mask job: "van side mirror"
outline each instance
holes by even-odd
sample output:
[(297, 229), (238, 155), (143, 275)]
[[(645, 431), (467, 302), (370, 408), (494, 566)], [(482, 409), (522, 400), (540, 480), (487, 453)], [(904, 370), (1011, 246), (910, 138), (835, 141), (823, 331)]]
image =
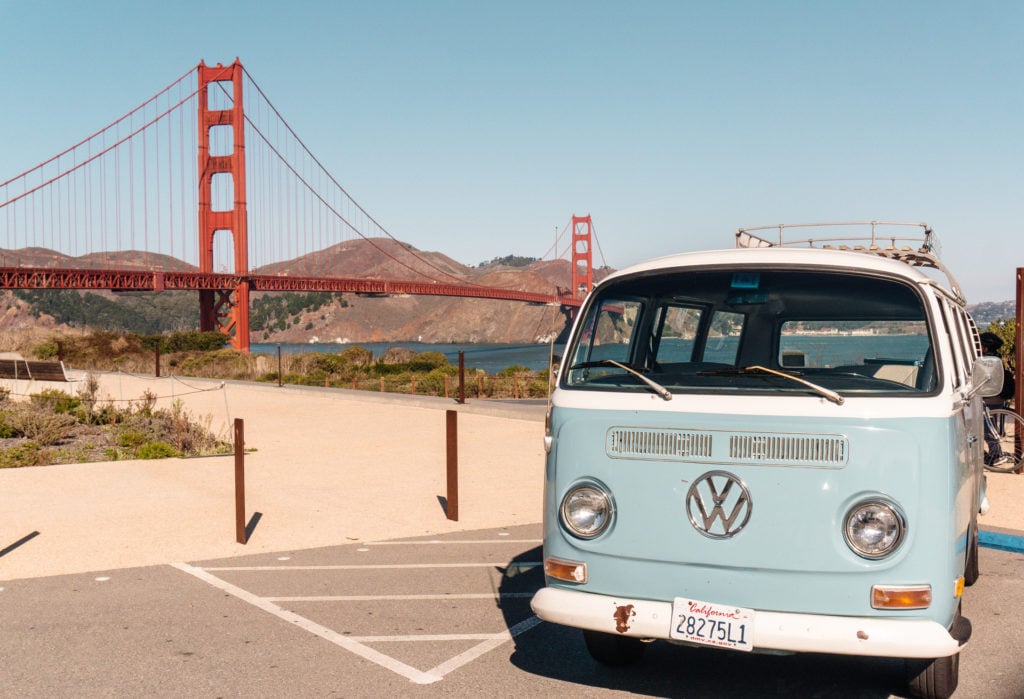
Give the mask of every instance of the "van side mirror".
[(993, 356), (983, 356), (976, 359), (972, 370), (970, 395), (980, 394), (983, 398), (999, 395), (1003, 388), (1004, 370), (1001, 358)]

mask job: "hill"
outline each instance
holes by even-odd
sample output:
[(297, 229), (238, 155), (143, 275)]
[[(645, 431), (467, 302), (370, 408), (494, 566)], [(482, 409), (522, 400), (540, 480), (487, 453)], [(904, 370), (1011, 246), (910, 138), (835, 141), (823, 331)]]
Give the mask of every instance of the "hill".
[(1012, 301), (994, 302), (984, 302), (968, 305), (967, 309), (979, 327), (983, 327), (993, 322), (1002, 321), (1016, 318), (1016, 302)]

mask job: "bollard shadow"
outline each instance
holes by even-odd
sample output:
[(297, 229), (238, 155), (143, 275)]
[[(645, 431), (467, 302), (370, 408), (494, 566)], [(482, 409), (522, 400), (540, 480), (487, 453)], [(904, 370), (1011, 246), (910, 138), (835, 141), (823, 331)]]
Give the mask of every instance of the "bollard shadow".
[(449, 502), (447, 497), (438, 495), (437, 498), (439, 504), (446, 518), (453, 521), (458, 521), (458, 512), (453, 513), (449, 511)]
[(40, 531), (34, 531), (0, 550), (0, 558), (14, 551), (32, 539), (40, 535)]
[(262, 517), (262, 513), (258, 512), (254, 512), (245, 528), (245, 542), (248, 543), (255, 529)]
[[(524, 672), (579, 686), (562, 693), (587, 695), (597, 690), (612, 690), (636, 695), (697, 698), (761, 698), (767, 696), (825, 696), (839, 698), (884, 699), (905, 690), (903, 660), (808, 654), (781, 656), (679, 646), (659, 640), (646, 645), (644, 657), (634, 665), (611, 667), (599, 664), (588, 653), (580, 630), (541, 621), (513, 638), (514, 649), (509, 661)], [(507, 567), (498, 569), (502, 574), (498, 597), (505, 623), (510, 630), (534, 616), (528, 604), (531, 596), (544, 585), (542, 546), (518, 554)]]

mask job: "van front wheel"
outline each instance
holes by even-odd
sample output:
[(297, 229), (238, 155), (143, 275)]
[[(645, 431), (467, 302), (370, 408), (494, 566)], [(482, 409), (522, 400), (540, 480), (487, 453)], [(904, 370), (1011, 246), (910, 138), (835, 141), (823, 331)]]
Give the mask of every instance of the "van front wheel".
[(612, 666), (623, 666), (632, 664), (640, 660), (645, 652), (646, 644), (641, 640), (636, 638), (605, 633), (588, 630), (584, 630), (583, 634), (587, 649), (592, 658), (603, 665)]
[(910, 675), (908, 688), (910, 695), (922, 699), (948, 699), (955, 691), (958, 685), (959, 663), (959, 653), (954, 655), (930, 660), (907, 660)]

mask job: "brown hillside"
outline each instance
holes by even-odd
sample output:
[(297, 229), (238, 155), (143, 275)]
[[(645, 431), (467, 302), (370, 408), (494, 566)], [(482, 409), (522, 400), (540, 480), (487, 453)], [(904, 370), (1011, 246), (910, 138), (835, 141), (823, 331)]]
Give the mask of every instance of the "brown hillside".
[[(346, 307), (334, 304), (300, 316), (288, 330), (258, 334), (254, 341), (278, 342), (339, 341), (357, 342), (388, 341), (528, 343), (546, 341), (564, 331), (566, 316), (559, 308), (493, 300), (411, 296), (379, 298), (345, 295)], [(409, 245), (388, 239), (350, 241), (298, 259), (262, 267), (257, 273), (370, 278), (385, 278), (474, 284), (553, 294), (558, 286), (569, 287), (569, 266), (567, 262), (540, 262), (525, 268), (490, 266), (482, 268), (467, 267), (440, 253), (420, 251)], [(566, 279), (557, 284), (559, 275)]]
[[(522, 343), (543, 342), (563, 332), (569, 317), (558, 307), (494, 300), (415, 296), (379, 298), (345, 294), (343, 304), (338, 302), (293, 316), (286, 330), (253, 332), (252, 342), (404, 341), (478, 343)], [(432, 281), (491, 286), (548, 294), (570, 287), (568, 261), (536, 262), (522, 269), (491, 264), (480, 268), (466, 266), (441, 253), (420, 251), (410, 245), (389, 239), (357, 240), (339, 244), (313, 254), (251, 270), (256, 274), (365, 278), (387, 278), (414, 281)], [(87, 267), (106, 265), (113, 256), (119, 268), (196, 269), (189, 264), (166, 256), (136, 252), (97, 253), (74, 259), (42, 248), (0, 252), (9, 265)], [(31, 318), (29, 309), (19, 307), (13, 312), (21, 326)], [(0, 298), (0, 312), (15, 306), (13, 297)], [(253, 294), (254, 302), (262, 294)]]

